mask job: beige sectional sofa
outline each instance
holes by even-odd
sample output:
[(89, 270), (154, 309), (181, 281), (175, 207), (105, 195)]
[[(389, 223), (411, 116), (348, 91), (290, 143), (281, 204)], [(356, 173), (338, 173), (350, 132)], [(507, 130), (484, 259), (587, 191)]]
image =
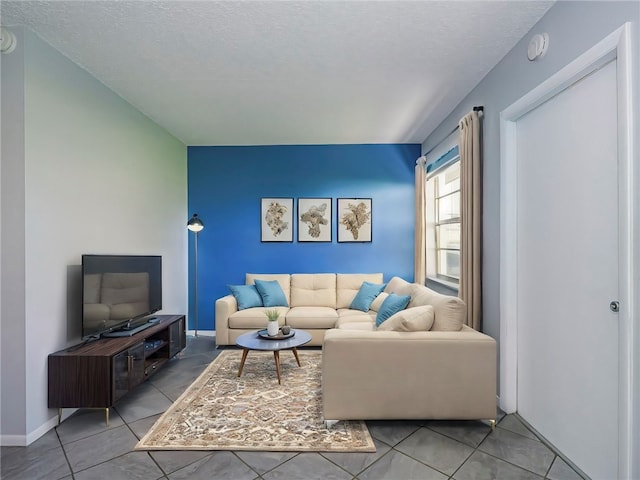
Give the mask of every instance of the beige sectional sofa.
[[(424, 286), (393, 277), (366, 312), (349, 308), (364, 282), (383, 284), (383, 275), (379, 273), (368, 274), (246, 274), (246, 285), (252, 285), (256, 280), (277, 280), (287, 300), (289, 307), (276, 307), (281, 311), (280, 324), (306, 330), (313, 336), (310, 345), (323, 346), (322, 379), (323, 411), (325, 420), (402, 419), (496, 419), (496, 343), (494, 339), (463, 325), (467, 307), (460, 298), (440, 294)], [(238, 336), (249, 331), (266, 327), (265, 306), (238, 310), (235, 296), (228, 295), (216, 301), (216, 341), (218, 345), (233, 345)], [(385, 300), (391, 294), (411, 296), (406, 308), (377, 327), (376, 317)]]
[(429, 331), (383, 331), (360, 317), (354, 322), (342, 323), (325, 335), (323, 346), (322, 380), (323, 412), (325, 420), (404, 419), (482, 419), (492, 421), (496, 418), (496, 343), (494, 339), (463, 325), (465, 305), (459, 298), (439, 294), (421, 285), (409, 283), (395, 276), (387, 285), (384, 291), (412, 297), (407, 309), (432, 304), (434, 313), (433, 326)]
[[(335, 327), (339, 320), (347, 317), (353, 320), (360, 319), (370, 321), (375, 318), (376, 311), (364, 312), (348, 308), (364, 282), (383, 283), (383, 273), (361, 274), (341, 274), (329, 273), (307, 274), (257, 274), (247, 273), (245, 280), (246, 285), (254, 284), (255, 280), (278, 281), (290, 307), (276, 307), (281, 313), (279, 323), (306, 330), (313, 336), (309, 346), (321, 346), (326, 331)], [(217, 300), (215, 305), (216, 337), (216, 345), (235, 345), (235, 341), (238, 336), (249, 331), (266, 328), (265, 307), (256, 307), (239, 310), (234, 295), (228, 295)]]

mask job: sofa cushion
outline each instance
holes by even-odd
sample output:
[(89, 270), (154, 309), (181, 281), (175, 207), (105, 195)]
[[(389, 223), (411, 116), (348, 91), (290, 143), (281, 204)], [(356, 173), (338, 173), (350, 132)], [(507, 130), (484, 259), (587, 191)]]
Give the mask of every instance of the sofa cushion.
[(368, 322), (345, 322), (340, 324), (339, 329), (349, 330), (372, 331), (376, 330), (375, 322), (372, 321)]
[(404, 309), (409, 303), (411, 299), (410, 295), (398, 295), (391, 293), (384, 301), (376, 317), (376, 326), (380, 326), (383, 322), (389, 318), (394, 314)]
[(394, 293), (398, 295), (413, 295), (413, 288), (414, 284), (410, 283), (405, 280), (401, 278), (396, 276), (391, 279), (387, 284), (384, 290), (387, 293)]
[(255, 285), (227, 285), (236, 300), (239, 310), (243, 310), (247, 308), (258, 307), (263, 306), (263, 300)]
[(342, 274), (338, 273), (336, 277), (337, 303), (337, 309), (348, 308), (356, 295), (365, 281), (379, 284), (383, 282), (383, 273), (361, 274)]
[[(256, 308), (250, 308), (238, 311), (229, 316), (228, 324), (229, 328), (244, 329), (263, 329), (267, 327), (267, 319), (264, 307), (258, 307)], [(280, 312), (280, 316), (278, 320), (278, 325), (284, 325), (285, 321), (285, 316), (289, 309), (286, 307), (274, 307)]]
[(336, 324), (337, 329), (342, 323), (360, 322), (375, 323), (376, 312), (371, 311), (367, 312), (363, 312), (358, 310), (344, 309), (338, 309), (338, 320)]
[(389, 294), (385, 292), (381, 292), (372, 303), (370, 307), (371, 311), (376, 312), (378, 312), (384, 301), (388, 296)]
[(414, 284), (412, 298), (409, 307), (424, 305), (429, 305), (433, 306), (434, 312), (434, 322), (431, 331), (458, 331), (462, 329), (466, 314), (466, 303), (460, 298), (441, 294), (430, 289), (425, 286)]
[(283, 290), (278, 281), (274, 280), (269, 281), (265, 280), (255, 279), (255, 286), (257, 290), (262, 298), (262, 302), (265, 307), (288, 306), (288, 302)]
[(429, 305), (425, 305), (406, 309), (398, 312), (391, 316), (378, 327), (378, 330), (385, 331), (400, 331), (404, 332), (427, 331), (431, 329), (434, 321), (434, 312), (433, 307)]
[(308, 307), (293, 307), (286, 313), (286, 324), (294, 328), (326, 329), (334, 327), (338, 318), (337, 310), (329, 307), (316, 307), (310, 306)]
[(388, 282), (385, 292), (392, 292), (402, 295), (411, 295), (411, 300), (408, 306), (409, 308), (423, 305), (432, 305), (434, 310), (434, 323), (431, 329), (433, 331), (459, 331), (464, 323), (466, 312), (466, 305), (464, 301), (457, 297), (441, 294), (422, 285), (414, 283), (410, 283), (399, 277), (394, 277)]
[(290, 274), (261, 274), (247, 273), (245, 276), (245, 284), (249, 285), (254, 284), (256, 279), (265, 280), (277, 280), (281, 287), (284, 293), (288, 303), (290, 303)]
[(365, 312), (369, 311), (371, 304), (387, 285), (383, 284), (377, 284), (365, 281), (351, 303), (349, 308)]
[(306, 306), (314, 306), (336, 308), (336, 274), (293, 274), (291, 277), (291, 307)]

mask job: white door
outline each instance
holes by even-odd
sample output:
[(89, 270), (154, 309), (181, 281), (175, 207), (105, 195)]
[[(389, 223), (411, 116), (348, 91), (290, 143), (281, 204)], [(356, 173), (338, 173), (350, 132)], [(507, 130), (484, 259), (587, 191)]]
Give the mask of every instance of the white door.
[(610, 302), (618, 300), (618, 197), (616, 60), (614, 60), (564, 90), (518, 120), (516, 128), (518, 165), (517, 178), (517, 409), (520, 415), (587, 474), (594, 479), (616, 479), (618, 475), (618, 390), (619, 328), (617, 314), (610, 311)]

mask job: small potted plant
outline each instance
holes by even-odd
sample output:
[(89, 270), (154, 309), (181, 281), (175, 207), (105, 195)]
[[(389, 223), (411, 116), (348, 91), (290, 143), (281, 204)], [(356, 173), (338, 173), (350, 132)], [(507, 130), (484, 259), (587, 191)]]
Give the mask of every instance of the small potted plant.
[(269, 336), (277, 336), (279, 329), (278, 320), (280, 314), (278, 310), (274, 309), (269, 309), (265, 311), (267, 318), (267, 332)]

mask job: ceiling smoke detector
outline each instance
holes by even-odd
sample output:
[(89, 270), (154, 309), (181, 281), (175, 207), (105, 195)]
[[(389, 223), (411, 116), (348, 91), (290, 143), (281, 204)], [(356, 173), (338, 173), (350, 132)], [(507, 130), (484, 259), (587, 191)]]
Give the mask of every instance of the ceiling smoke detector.
[(0, 52), (4, 54), (5, 53), (11, 53), (15, 48), (17, 43), (15, 35), (10, 31), (3, 27), (0, 27)]
[(534, 35), (529, 44), (528, 49), (527, 55), (529, 60), (532, 61), (542, 57), (546, 54), (549, 44), (549, 37), (547, 33), (543, 33)]

